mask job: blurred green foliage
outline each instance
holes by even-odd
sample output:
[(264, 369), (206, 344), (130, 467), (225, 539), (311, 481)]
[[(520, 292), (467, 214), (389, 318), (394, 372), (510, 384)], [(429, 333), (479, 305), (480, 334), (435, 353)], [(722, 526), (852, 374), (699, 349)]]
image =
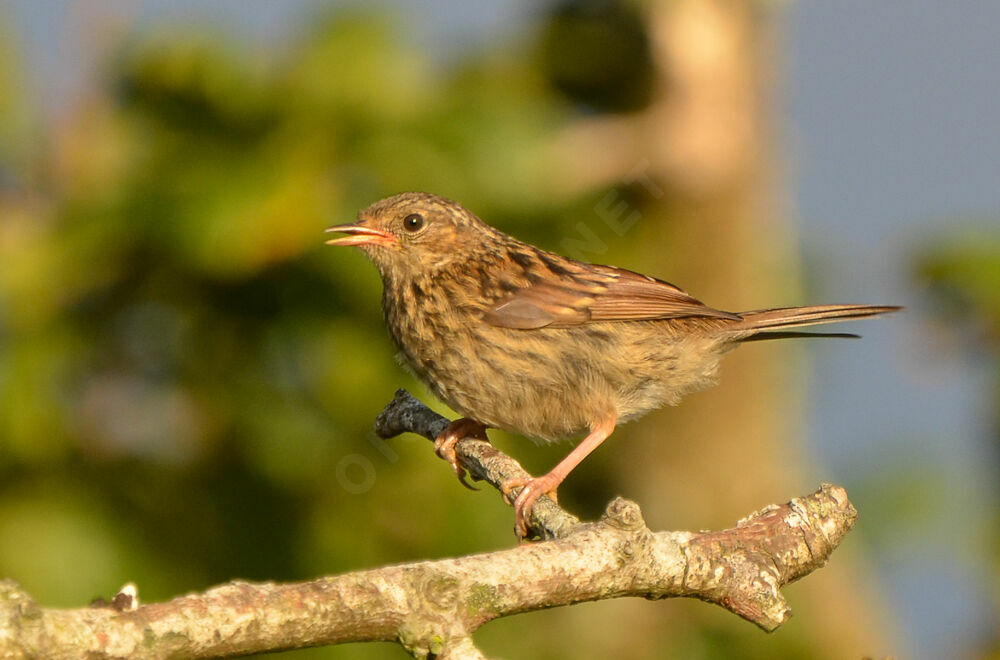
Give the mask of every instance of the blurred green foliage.
[[(927, 286), (933, 314), (951, 334), (959, 333), (959, 337), (978, 362), (984, 354), (989, 358), (981, 363), (988, 373), (992, 373), (992, 436), (996, 445), (1000, 447), (1000, 231), (954, 230), (951, 234), (924, 247), (915, 260), (917, 278)], [(992, 551), (995, 565), (993, 580), (1000, 574), (1000, 520), (982, 530)], [(1000, 638), (994, 629), (992, 639), (987, 641), (982, 649), (983, 657), (1000, 658)]]
[(930, 286), (933, 299), (941, 311), (972, 321), (974, 326), (985, 333), (979, 336), (994, 349), (1000, 348), (1000, 233), (966, 232), (957, 233), (923, 250), (923, 254), (918, 256), (918, 277)]
[(554, 86), (575, 102), (598, 111), (622, 112), (640, 109), (651, 101), (655, 75), (649, 41), (642, 19), (632, 4), (608, 0), (570, 0), (555, 5), (540, 38), (543, 71)]
[[(397, 366), (379, 314), (379, 278), (361, 254), (324, 248), (322, 230), (386, 195), (420, 188), (456, 198), (510, 232), (552, 247), (606, 192), (554, 202), (549, 192), (556, 177), (541, 152), (549, 137), (585, 106), (635, 109), (647, 98), (634, 80), (625, 91), (589, 86), (583, 99), (541, 67), (572, 12), (540, 32), (544, 45), (518, 53), (484, 53), (447, 68), (432, 65), (388, 16), (363, 12), (319, 17), (278, 57), (265, 57), (223, 35), (190, 31), (128, 36), (107, 65), (104, 86), (68, 110), (52, 132), (30, 122), (15, 57), (0, 56), (0, 575), (18, 580), (45, 605), (79, 606), (135, 580), (145, 601), (159, 600), (235, 578), (290, 580), (413, 559), (454, 555), (511, 545), (511, 512), (494, 494), (464, 492), (418, 438), (379, 442), (371, 432), (373, 418), (400, 385), (427, 394)], [(633, 658), (666, 654), (698, 658), (811, 656), (801, 633), (769, 638), (726, 613), (683, 602), (684, 634), (665, 633), (657, 621), (662, 606), (646, 603), (646, 636), (608, 639), (598, 622), (621, 603), (601, 603), (588, 610), (552, 612), (498, 622), (480, 633), (488, 652), (514, 657), (578, 657), (604, 651)], [(403, 657), (399, 649), (382, 644), (299, 653), (296, 657)], [(620, 24), (634, 32), (635, 18), (624, 17)], [(552, 448), (548, 465), (566, 449)]]
[(976, 353), (986, 352), (994, 358), (988, 363), (995, 373), (994, 382), (993, 431), (996, 442), (1000, 444), (1000, 330), (1000, 233), (992, 232), (956, 230), (950, 235), (924, 248), (915, 260), (917, 278), (928, 287), (928, 302), (933, 306), (932, 312), (950, 332), (959, 331), (969, 347)]
[[(399, 456), (410, 447), (393, 445), (384, 456), (371, 441), (372, 418), (398, 385), (415, 386), (396, 365), (378, 312), (378, 277), (361, 255), (323, 247), (323, 227), (346, 220), (375, 199), (406, 189), (431, 189), (460, 198), (517, 224), (519, 218), (546, 216), (543, 174), (530, 149), (562, 112), (523, 65), (500, 61), (479, 63), (451, 75), (435, 74), (386, 18), (358, 14), (320, 20), (280, 61), (265, 61), (216, 34), (139, 36), (124, 44), (108, 68), (105, 92), (83, 102), (23, 169), (4, 157), (11, 185), (3, 191), (0, 233), (0, 418), (2, 486), (0, 564), (46, 602), (71, 605), (106, 592), (125, 577), (140, 582), (146, 598), (160, 598), (234, 577), (287, 579), (455, 550), (453, 541), (435, 537), (434, 516), (461, 521), (461, 512), (445, 506), (420, 523), (391, 504), (401, 494), (428, 490), (428, 500), (438, 499), (435, 482)], [(84, 557), (89, 567), (77, 580), (42, 569), (60, 564), (70, 574)], [(0, 96), (16, 115), (17, 86), (8, 85)], [(498, 101), (510, 84), (524, 91), (506, 102)], [(495, 535), (506, 527), (498, 505)], [(29, 538), (44, 551), (10, 541)], [(45, 537), (25, 532), (35, 524)]]

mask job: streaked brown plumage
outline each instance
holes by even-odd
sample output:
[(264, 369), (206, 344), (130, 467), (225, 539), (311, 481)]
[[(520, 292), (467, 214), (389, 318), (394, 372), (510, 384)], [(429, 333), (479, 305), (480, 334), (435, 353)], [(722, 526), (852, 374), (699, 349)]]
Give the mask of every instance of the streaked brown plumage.
[(761, 310), (735, 314), (708, 307), (672, 284), (623, 269), (580, 262), (531, 246), (488, 226), (459, 204), (428, 193), (403, 193), (375, 203), (360, 213), (357, 223), (329, 228), (349, 235), (329, 244), (359, 246), (373, 260), (384, 282), (383, 309), (389, 329), (407, 364), (442, 400), (464, 416), (437, 439), (439, 451), (462, 476), (454, 456), (454, 445), (461, 436), (481, 435), (488, 426), (548, 441), (588, 432), (586, 438), (550, 473), (523, 483), (507, 483), (508, 490), (523, 486), (515, 502), (518, 534), (525, 535), (532, 505), (543, 492), (552, 494), (568, 473), (620, 423), (637, 417), (714, 383), (720, 357), (750, 338), (794, 336), (787, 328), (868, 317), (899, 309), (891, 306), (831, 305)]

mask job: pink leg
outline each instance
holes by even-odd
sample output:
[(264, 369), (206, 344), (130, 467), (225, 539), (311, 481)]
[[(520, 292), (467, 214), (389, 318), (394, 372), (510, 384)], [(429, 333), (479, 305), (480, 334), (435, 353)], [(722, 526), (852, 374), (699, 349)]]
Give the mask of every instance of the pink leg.
[(506, 495), (515, 487), (523, 486), (513, 503), (515, 511), (515, 525), (518, 536), (524, 539), (527, 535), (527, 520), (531, 515), (534, 504), (542, 494), (547, 494), (554, 499), (557, 488), (573, 469), (611, 434), (616, 424), (616, 418), (612, 417), (592, 425), (590, 434), (548, 473), (540, 477), (523, 480), (513, 479), (504, 483), (501, 489)]
[(455, 447), (460, 440), (467, 437), (472, 437), (488, 441), (486, 434), (486, 427), (482, 424), (469, 418), (461, 418), (450, 423), (438, 436), (434, 442), (434, 449), (438, 456), (448, 461), (462, 484), (471, 490), (478, 490), (466, 481), (466, 472), (458, 462)]

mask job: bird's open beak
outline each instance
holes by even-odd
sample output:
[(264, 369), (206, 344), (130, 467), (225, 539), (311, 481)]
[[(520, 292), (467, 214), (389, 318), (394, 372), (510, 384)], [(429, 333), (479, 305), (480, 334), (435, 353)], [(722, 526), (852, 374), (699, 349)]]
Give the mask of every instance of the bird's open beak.
[(327, 241), (327, 245), (344, 246), (381, 245), (388, 245), (396, 242), (396, 238), (391, 234), (358, 224), (346, 224), (330, 227), (324, 231), (331, 233), (346, 233), (348, 236)]

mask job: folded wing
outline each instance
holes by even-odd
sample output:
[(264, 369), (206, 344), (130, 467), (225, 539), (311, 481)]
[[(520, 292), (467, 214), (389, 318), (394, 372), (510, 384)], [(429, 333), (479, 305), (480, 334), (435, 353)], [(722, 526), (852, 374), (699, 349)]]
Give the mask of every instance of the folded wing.
[(515, 261), (521, 269), (517, 276), (506, 280), (505, 294), (484, 314), (484, 320), (497, 326), (521, 329), (532, 329), (546, 327), (566, 327), (595, 322), (646, 320), (688, 317), (713, 317), (739, 321), (741, 316), (708, 307), (679, 288), (667, 282), (616, 267), (587, 264), (540, 252), (530, 255), (521, 254)]

